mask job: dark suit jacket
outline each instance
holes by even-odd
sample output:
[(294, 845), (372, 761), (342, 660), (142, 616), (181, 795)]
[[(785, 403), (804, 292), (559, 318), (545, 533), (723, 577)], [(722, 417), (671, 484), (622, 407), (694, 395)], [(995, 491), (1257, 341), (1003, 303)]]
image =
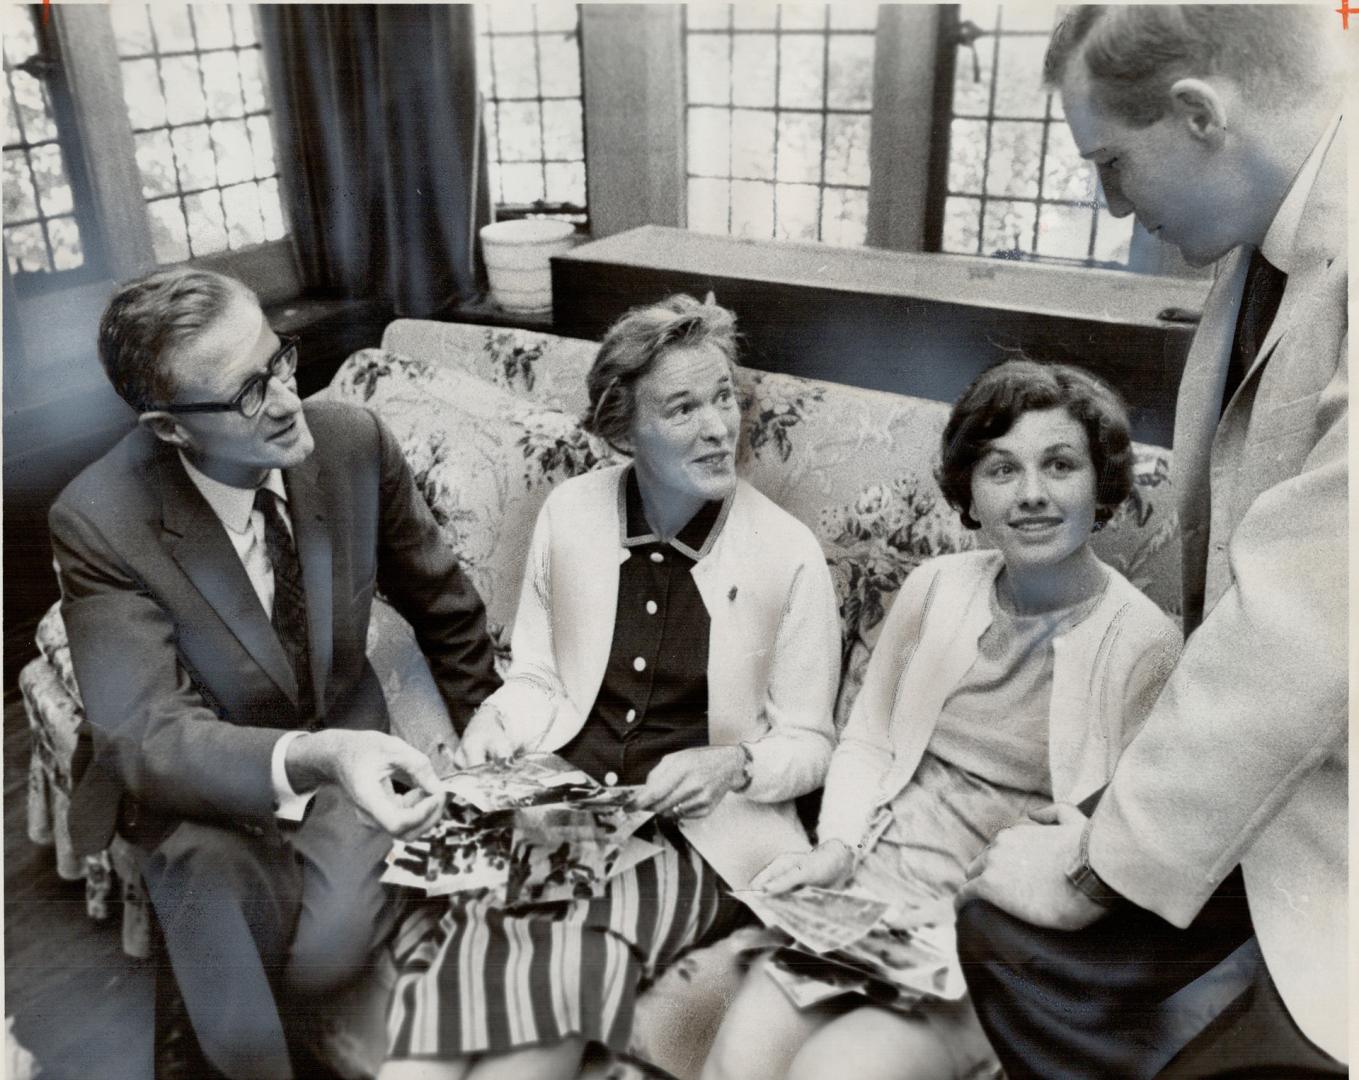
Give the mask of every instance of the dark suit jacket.
[(481, 700), (497, 686), (482, 604), (424, 502), (393, 436), (370, 411), (325, 401), (304, 406), (316, 445), (309, 460), (284, 474), (307, 600), (315, 717), (300, 717), (295, 675), (220, 521), (189, 478), (174, 450), (139, 428), (79, 476), (60, 494), (49, 515), (63, 598), (62, 611), (92, 741), (78, 751), (69, 826), (77, 851), (88, 854), (108, 846), (123, 805), (123, 824), (147, 848), (183, 818), (265, 824), (275, 809), (270, 769), (273, 746), (284, 731), (305, 725), (387, 730), (386, 702), (364, 652), (372, 598), (378, 588), (412, 625), (459, 731)]

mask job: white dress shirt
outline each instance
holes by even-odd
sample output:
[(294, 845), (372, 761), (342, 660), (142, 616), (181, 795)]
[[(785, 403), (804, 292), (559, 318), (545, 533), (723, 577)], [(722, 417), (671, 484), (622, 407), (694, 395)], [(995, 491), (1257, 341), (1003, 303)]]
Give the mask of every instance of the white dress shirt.
[[(188, 475), (220, 521), (266, 613), (271, 614), (274, 595), (274, 571), (266, 550), (263, 513), (255, 508), (255, 489), (234, 487), (213, 479), (196, 468), (181, 451), (180, 459)], [(306, 732), (294, 730), (286, 732), (275, 745), (271, 760), (271, 777), (275, 795), (277, 817), (289, 821), (300, 821), (314, 792), (298, 794), (288, 781), (285, 762), (288, 745)], [(280, 469), (272, 469), (261, 486), (273, 492), (281, 501), (285, 526), (292, 532), (286, 492)]]

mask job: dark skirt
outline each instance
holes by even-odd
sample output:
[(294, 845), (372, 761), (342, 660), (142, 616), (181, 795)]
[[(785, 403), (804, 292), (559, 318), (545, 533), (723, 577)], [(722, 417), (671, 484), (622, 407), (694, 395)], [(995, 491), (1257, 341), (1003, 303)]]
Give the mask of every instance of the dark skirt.
[(603, 898), (499, 908), (488, 897), (465, 894), (418, 905), (397, 933), (396, 950), (399, 975), (389, 1017), (390, 1059), (447, 1059), (553, 1043), (575, 1034), (619, 1052), (627, 1050), (639, 988), (688, 950), (709, 937), (734, 904), (711, 867), (674, 829), (642, 829), (663, 851), (614, 879)]

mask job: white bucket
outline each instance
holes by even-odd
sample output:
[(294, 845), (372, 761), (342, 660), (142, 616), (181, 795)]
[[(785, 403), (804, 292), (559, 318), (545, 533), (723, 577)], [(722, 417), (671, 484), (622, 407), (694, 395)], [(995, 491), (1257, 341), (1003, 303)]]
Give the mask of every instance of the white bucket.
[(538, 313), (550, 311), (552, 307), (550, 256), (567, 252), (575, 243), (575, 229), (571, 223), (552, 219), (521, 219), (494, 223), (483, 227), (480, 232), (493, 300), (507, 311), (522, 313)]

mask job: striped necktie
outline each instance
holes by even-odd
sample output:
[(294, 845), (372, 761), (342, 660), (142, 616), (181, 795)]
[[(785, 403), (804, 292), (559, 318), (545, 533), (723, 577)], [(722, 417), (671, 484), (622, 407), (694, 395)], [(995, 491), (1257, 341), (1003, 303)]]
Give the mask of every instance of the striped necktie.
[(303, 718), (311, 720), (314, 709), (310, 663), (305, 594), (300, 565), (292, 538), (282, 514), (278, 496), (269, 489), (259, 488), (255, 495), (255, 507), (263, 514), (266, 552), (274, 573), (274, 595), (271, 616), (271, 623), (293, 667), (298, 687), (299, 711)]

